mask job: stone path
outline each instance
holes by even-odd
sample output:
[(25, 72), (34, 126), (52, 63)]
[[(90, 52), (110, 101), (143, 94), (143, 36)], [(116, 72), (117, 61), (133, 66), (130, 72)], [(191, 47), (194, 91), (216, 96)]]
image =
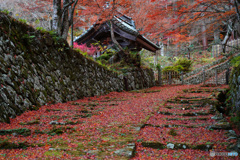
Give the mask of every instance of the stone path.
[[(220, 90), (212, 87), (201, 87), (197, 85), (185, 85), (183, 86), (172, 86), (154, 87), (150, 89), (135, 91), (118, 93), (114, 92), (104, 96), (86, 98), (81, 100), (61, 104), (42, 106), (39, 110), (26, 112), (15, 119), (11, 119), (11, 124), (4, 123), (0, 124), (0, 159), (32, 159), (36, 158), (55, 159), (157, 159), (171, 159), (175, 158), (179, 159), (206, 159), (211, 158), (210, 151), (227, 151), (227, 148), (236, 148), (235, 144), (237, 140), (227, 121), (220, 116), (215, 116), (216, 112), (215, 105), (216, 102), (215, 97)], [(220, 88), (226, 88), (227, 86), (217, 87)], [(234, 159), (239, 157), (227, 157)]]
[[(231, 127), (229, 123), (216, 108), (218, 104), (216, 97), (221, 89), (216, 89), (216, 87), (195, 87), (183, 91), (183, 93), (169, 99), (159, 106), (158, 111), (154, 113), (154, 115), (149, 118), (142, 128), (137, 139), (137, 153), (135, 159), (211, 159), (211, 158), (239, 159), (239, 156), (215, 156), (219, 153), (238, 154), (234, 151), (239, 151), (239, 145), (237, 148), (237, 136), (235, 131), (230, 129)], [(239, 137), (238, 139), (238, 146), (239, 144)]]

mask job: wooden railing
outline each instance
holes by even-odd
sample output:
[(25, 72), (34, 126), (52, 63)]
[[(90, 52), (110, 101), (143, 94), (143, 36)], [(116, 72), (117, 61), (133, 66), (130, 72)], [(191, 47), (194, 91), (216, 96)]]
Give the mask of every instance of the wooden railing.
[[(219, 67), (216, 67), (216, 68), (209, 70), (206, 71), (204, 70), (199, 73), (198, 77), (192, 77), (198, 79), (194, 81), (188, 81), (188, 78), (190, 77), (184, 78), (184, 72), (179, 72), (181, 73), (175, 72), (168, 72), (162, 73), (161, 71), (157, 73), (155, 73), (155, 79), (158, 85), (175, 85), (194, 84), (217, 84), (215, 85), (224, 84), (229, 84), (229, 82), (230, 72), (231, 68), (227, 68), (223, 70), (220, 70)], [(160, 72), (160, 77), (159, 75)]]
[[(237, 40), (232, 40), (227, 43), (226, 48), (226, 52), (228, 52), (232, 51), (237, 48), (240, 47), (240, 39), (235, 39)], [(223, 52), (222, 45), (218, 44), (220, 45), (213, 45), (212, 48), (212, 52), (214, 57), (216, 57), (220, 55), (220, 53), (221, 53)]]
[(156, 75), (155, 73), (155, 80), (159, 82), (158, 83), (161, 85), (168, 84), (172, 85), (170, 84), (183, 84), (183, 77), (184, 73), (182, 72), (179, 73), (177, 72), (172, 71), (168, 72), (164, 72), (164, 73), (160, 71), (160, 75), (161, 74), (159, 77), (159, 71)]

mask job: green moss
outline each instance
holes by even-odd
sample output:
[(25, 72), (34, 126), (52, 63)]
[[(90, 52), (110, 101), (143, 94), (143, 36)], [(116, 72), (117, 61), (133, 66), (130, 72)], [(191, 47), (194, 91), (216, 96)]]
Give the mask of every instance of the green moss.
[(48, 96), (47, 90), (43, 90), (42, 92), (45, 97), (47, 98)]
[(92, 114), (86, 113), (88, 114), (78, 115), (78, 116), (82, 118), (87, 118), (92, 116)]
[(233, 115), (230, 119), (231, 123), (235, 125), (240, 125), (240, 116), (235, 116)]
[(171, 128), (169, 132), (168, 133), (169, 135), (176, 136), (177, 134), (176, 130), (172, 128)]
[(233, 67), (237, 67), (240, 66), (240, 56), (238, 56), (231, 59), (231, 64)]
[(71, 127), (62, 127), (56, 128), (58, 127), (54, 126), (53, 127), (48, 133), (48, 134), (53, 136), (57, 134), (58, 135), (63, 134), (65, 132), (71, 132), (71, 134), (74, 130), (75, 132), (75, 129)]
[(2, 140), (0, 138), (0, 149), (26, 149), (30, 146), (25, 142), (13, 143), (8, 141), (8, 139)]
[(141, 143), (143, 147), (147, 147), (157, 149), (164, 149), (165, 148), (164, 144), (157, 142), (143, 142)]
[(54, 136), (52, 135), (57, 135), (55, 134), (59, 135), (64, 133), (65, 128), (61, 127), (59, 128), (55, 128), (55, 127), (49, 131), (48, 134)]
[(54, 141), (49, 141), (48, 144), (49, 144), (53, 147), (59, 147), (57, 146), (64, 147), (68, 147), (68, 143), (70, 143), (68, 141), (61, 139), (63, 138), (60, 138), (56, 139), (52, 140)]
[(5, 135), (15, 133), (19, 135), (27, 136), (31, 135), (31, 130), (30, 130), (26, 128), (21, 128), (17, 129), (5, 130), (0, 130), (0, 135)]
[(0, 57), (0, 60), (1, 64), (6, 64), (6, 63), (2, 57)]
[(97, 61), (101, 60), (105, 60), (106, 62), (107, 64), (107, 62), (111, 57), (112, 55), (113, 57), (113, 52), (108, 52), (103, 54), (95, 60), (97, 60)]
[(192, 113), (184, 113), (183, 116), (196, 116), (196, 114)]
[[(194, 149), (205, 150), (210, 150), (212, 147), (212, 145), (206, 144), (197, 144), (199, 145), (195, 145), (190, 148)], [(208, 148), (208, 146), (209, 146), (209, 147)]]
[(46, 156), (55, 156), (60, 158), (61, 156), (62, 158), (63, 152), (59, 150), (51, 150), (53, 151), (48, 151), (43, 154)]
[(22, 73), (23, 76), (21, 76), (25, 79), (29, 78), (28, 77), (28, 71), (25, 69), (23, 69), (21, 73)]
[(37, 130), (34, 131), (35, 134), (44, 134), (46, 132), (41, 131), (37, 129)]
[(67, 121), (66, 120), (65, 125), (72, 125), (81, 124), (83, 122), (77, 121), (75, 122), (71, 121)]
[(34, 105), (30, 107), (30, 110), (35, 110), (36, 112), (39, 108), (39, 106), (36, 106)]
[(40, 124), (40, 121), (38, 120), (34, 120), (24, 123), (21, 122), (18, 124), (23, 125), (27, 125)]
[(71, 105), (84, 106), (86, 106), (86, 103), (73, 102), (72, 101)]
[(17, 94), (21, 95), (21, 94), (20, 87), (19, 89), (20, 83), (18, 81), (18, 83), (15, 81), (13, 81), (14, 86), (13, 87), (13, 88), (16, 92)]
[(99, 103), (89, 103), (87, 106), (89, 107), (90, 106), (94, 107), (99, 105)]
[(167, 106), (164, 108), (172, 109), (174, 107), (172, 106)]
[(178, 144), (174, 144), (174, 149), (185, 149), (190, 148), (189, 145), (188, 145), (184, 143), (176, 143)]

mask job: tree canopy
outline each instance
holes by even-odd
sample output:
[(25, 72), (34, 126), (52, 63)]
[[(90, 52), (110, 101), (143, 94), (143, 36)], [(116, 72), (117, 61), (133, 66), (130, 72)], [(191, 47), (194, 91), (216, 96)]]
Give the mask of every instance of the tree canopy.
[(117, 11), (130, 16), (135, 20), (137, 29), (152, 40), (159, 42), (160, 41), (164, 43), (181, 44), (198, 42), (202, 44), (205, 50), (208, 45), (208, 38), (214, 42), (221, 42), (222, 45), (225, 46), (230, 37), (234, 34), (239, 36), (238, 29), (240, 20), (239, 7), (239, 0), (111, 0), (107, 1), (101, 0), (35, 0), (34, 3), (25, 1), (19, 4), (25, 6), (26, 10), (33, 12), (38, 10), (43, 13), (50, 10), (51, 14), (48, 18), (52, 20), (52, 29), (56, 30), (59, 35), (66, 39), (68, 35), (69, 27), (72, 26), (72, 29), (82, 27), (86, 28), (91, 24), (98, 22), (109, 20), (114, 16)]

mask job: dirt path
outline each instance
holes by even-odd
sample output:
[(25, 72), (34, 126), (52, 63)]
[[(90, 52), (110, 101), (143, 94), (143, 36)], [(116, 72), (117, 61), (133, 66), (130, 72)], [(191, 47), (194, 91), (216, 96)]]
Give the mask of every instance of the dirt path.
[[(212, 119), (213, 115), (213, 108), (214, 96), (217, 92), (216, 88), (204, 88), (197, 85), (186, 85), (182, 86), (171, 86), (155, 87), (145, 90), (118, 93), (114, 92), (104, 96), (86, 98), (81, 100), (61, 104), (42, 106), (39, 110), (26, 112), (20, 116), (11, 120), (11, 124), (0, 123), (0, 159), (34, 159), (38, 158), (47, 159), (127, 159), (131, 158), (136, 159), (205, 159), (211, 158), (210, 153), (211, 150), (224, 152), (229, 144), (234, 142), (237, 139), (227, 140), (229, 130), (220, 129), (219, 127), (228, 127), (228, 123), (223, 120), (219, 126), (215, 126), (216, 120)], [(228, 86), (217, 87), (224, 88)], [(192, 93), (196, 91), (200, 93)], [(237, 157), (231, 157), (236, 159)]]

